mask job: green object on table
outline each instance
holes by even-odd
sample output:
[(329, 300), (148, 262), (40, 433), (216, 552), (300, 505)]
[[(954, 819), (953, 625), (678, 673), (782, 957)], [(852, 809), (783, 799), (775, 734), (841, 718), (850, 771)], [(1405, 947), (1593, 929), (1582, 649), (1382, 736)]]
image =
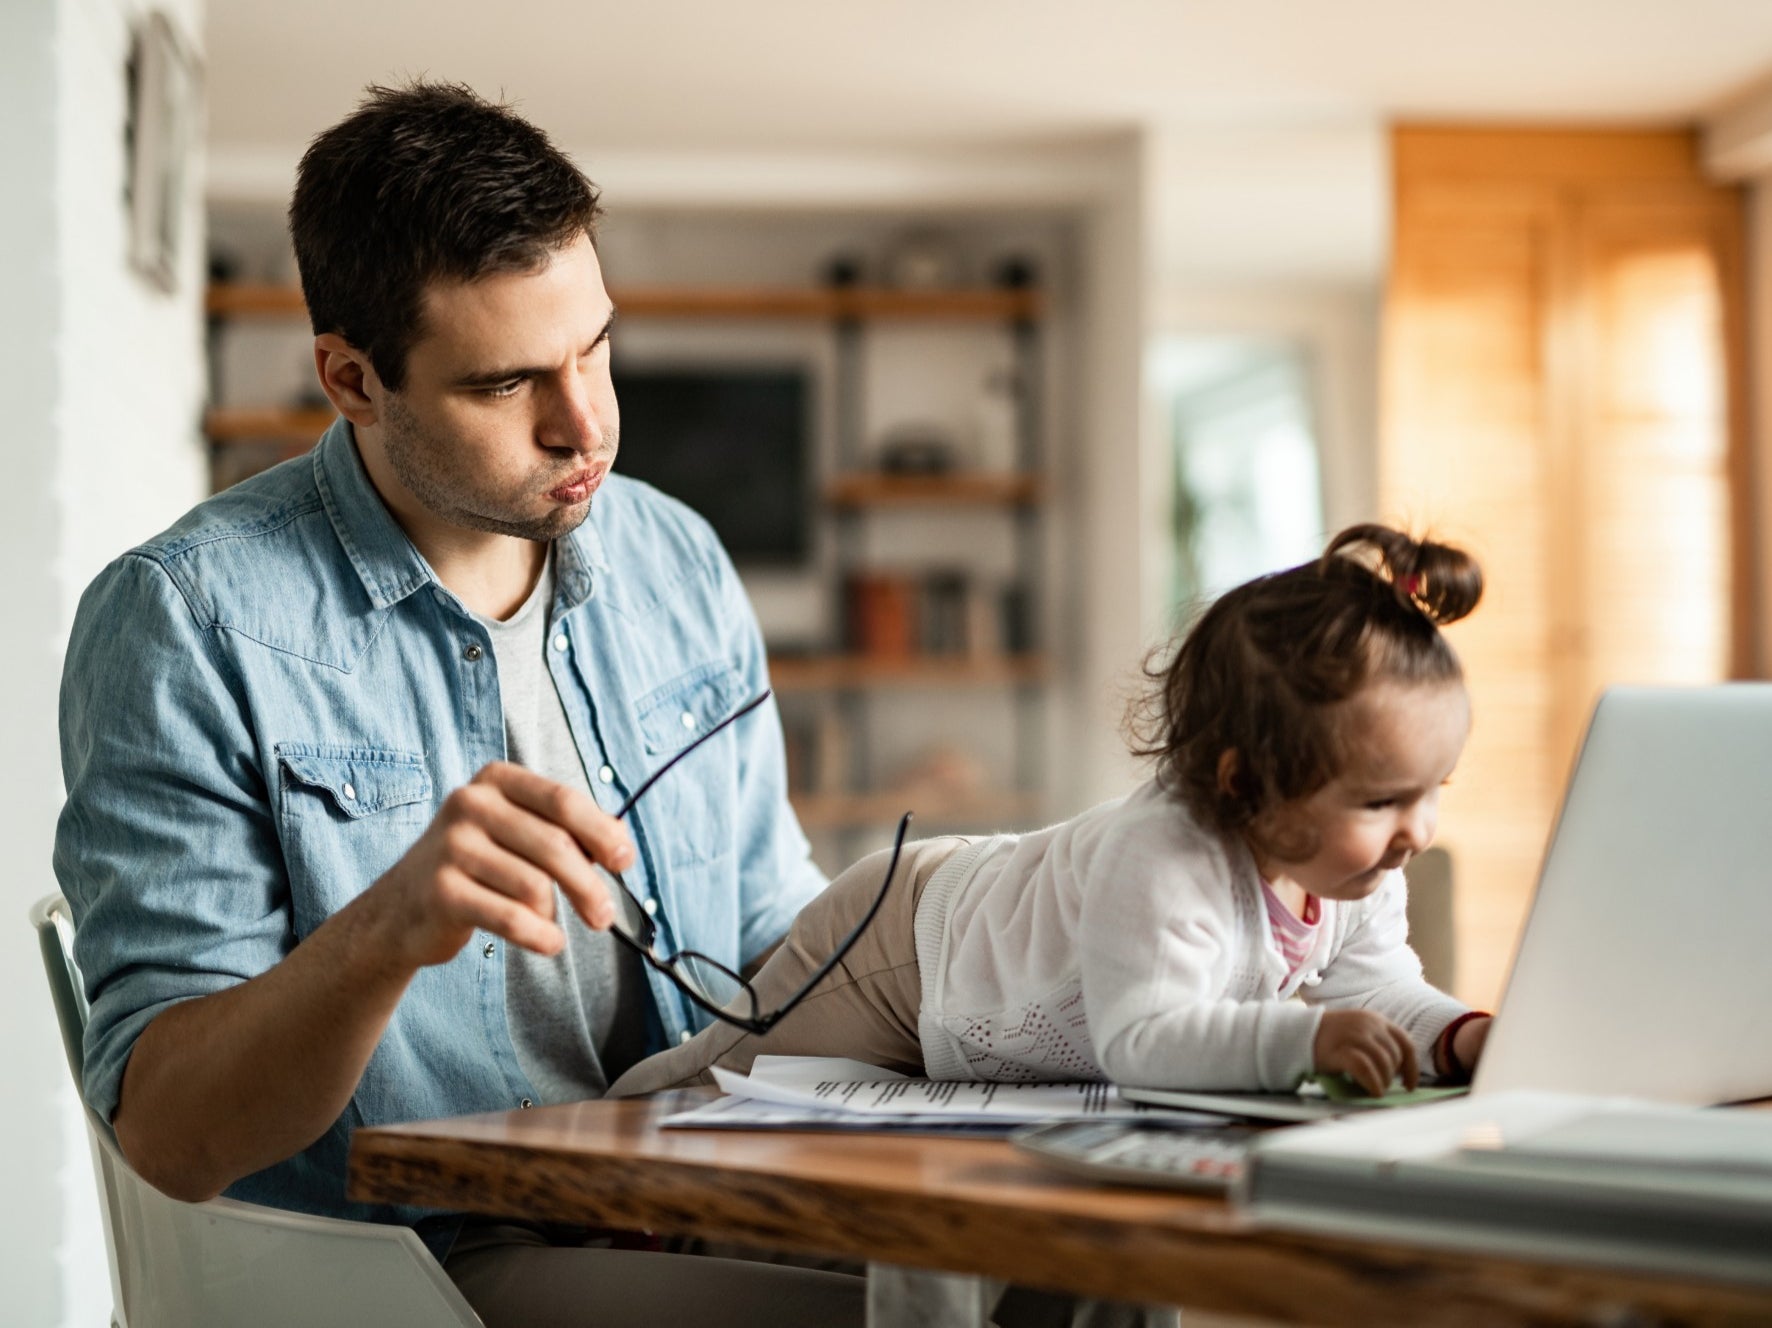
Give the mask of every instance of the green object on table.
[(1342, 1074), (1314, 1074), (1306, 1077), (1316, 1083), (1330, 1100), (1356, 1105), (1375, 1107), (1388, 1107), (1418, 1104), (1463, 1095), (1469, 1091), (1466, 1086), (1421, 1087), (1411, 1090), (1398, 1088), (1378, 1096), (1370, 1095), (1350, 1077)]

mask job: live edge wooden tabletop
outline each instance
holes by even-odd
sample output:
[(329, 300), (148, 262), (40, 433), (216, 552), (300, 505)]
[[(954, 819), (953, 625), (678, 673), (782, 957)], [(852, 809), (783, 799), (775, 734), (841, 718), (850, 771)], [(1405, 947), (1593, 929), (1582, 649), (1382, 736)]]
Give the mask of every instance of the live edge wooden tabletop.
[(647, 1100), (581, 1103), (358, 1131), (352, 1146), (349, 1187), (352, 1198), (713, 1238), (770, 1248), (977, 1274), (1082, 1294), (1216, 1311), (1303, 1325), (1525, 1325), (1772, 1324), (1772, 1290), (1259, 1230), (1219, 1199), (1103, 1185), (1065, 1177), (997, 1140), (866, 1134), (660, 1130), (657, 1121), (705, 1096), (672, 1092)]

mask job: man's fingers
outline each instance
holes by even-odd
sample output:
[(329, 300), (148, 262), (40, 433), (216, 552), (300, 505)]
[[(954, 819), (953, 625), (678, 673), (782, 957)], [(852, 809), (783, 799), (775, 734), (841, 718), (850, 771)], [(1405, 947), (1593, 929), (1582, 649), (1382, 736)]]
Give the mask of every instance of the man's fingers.
[(626, 826), (602, 810), (588, 795), (510, 763), (493, 763), (475, 777), (493, 782), (511, 801), (536, 816), (566, 831), (591, 858), (614, 871), (623, 871), (634, 862), (634, 847)]
[[(576, 912), (593, 928), (604, 929), (613, 921), (614, 907), (604, 883), (597, 877), (582, 835), (552, 816), (585, 817), (588, 798), (513, 765), (490, 766), (483, 773), (496, 798), (478, 811), (478, 819), (499, 847), (532, 866), (551, 894), (556, 882)], [(625, 828), (589, 803), (589, 818), (612, 825), (622, 838), (611, 856), (631, 862), (632, 854)]]
[(444, 905), (459, 923), (493, 933), (512, 943), (545, 955), (557, 954), (565, 945), (565, 935), (552, 919), (552, 908), (546, 918), (516, 899), (457, 869), (445, 875)]
[(484, 820), (451, 826), (446, 837), (446, 861), (469, 879), (518, 903), (547, 922), (555, 916), (554, 877), (521, 851), (515, 851), (506, 840), (516, 838), (504, 822), (509, 818), (494, 816), (490, 824)]

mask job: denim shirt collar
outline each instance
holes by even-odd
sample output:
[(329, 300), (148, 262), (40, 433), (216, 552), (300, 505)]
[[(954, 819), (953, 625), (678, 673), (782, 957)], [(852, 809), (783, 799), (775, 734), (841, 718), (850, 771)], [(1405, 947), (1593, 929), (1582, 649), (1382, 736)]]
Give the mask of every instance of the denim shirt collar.
[[(371, 481), (356, 445), (352, 426), (343, 417), (334, 421), (313, 451), (314, 479), (325, 510), (338, 540), (376, 609), (387, 609), (428, 585), (441, 584), (434, 571), (393, 516)], [(569, 611), (590, 598), (596, 573), (608, 573), (610, 566), (601, 534), (589, 518), (575, 530), (556, 542), (559, 607)]]

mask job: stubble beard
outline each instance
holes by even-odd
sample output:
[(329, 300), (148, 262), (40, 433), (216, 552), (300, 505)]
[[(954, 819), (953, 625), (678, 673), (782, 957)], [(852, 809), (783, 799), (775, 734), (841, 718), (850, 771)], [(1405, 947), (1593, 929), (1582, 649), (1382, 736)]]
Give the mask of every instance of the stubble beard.
[[(572, 532), (588, 517), (593, 502), (559, 507), (539, 517), (520, 517), (487, 510), (494, 500), (476, 490), (469, 468), (461, 464), (460, 457), (428, 435), (415, 416), (396, 396), (388, 398), (383, 413), (383, 451), (394, 474), (411, 495), (431, 514), (462, 528), (546, 543)], [(616, 439), (610, 436), (608, 450), (613, 452)]]

